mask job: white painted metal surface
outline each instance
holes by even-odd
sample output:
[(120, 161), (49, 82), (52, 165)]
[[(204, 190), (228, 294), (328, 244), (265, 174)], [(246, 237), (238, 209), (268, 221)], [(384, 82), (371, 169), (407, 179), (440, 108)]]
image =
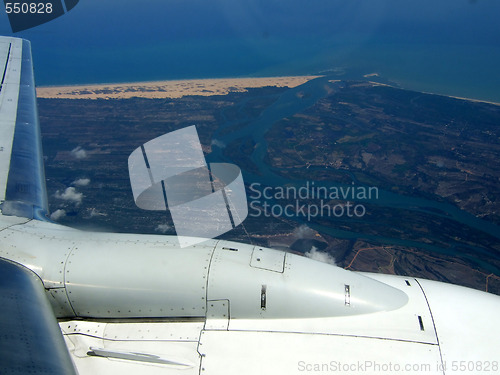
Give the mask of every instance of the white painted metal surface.
[(22, 40), (15, 38), (0, 38), (0, 79), (1, 83), (0, 98), (0, 203), (5, 200), (5, 194), (10, 162), (15, 125), (17, 114), (18, 97), (21, 73)]
[[(283, 273), (272, 267), (254, 267), (253, 262), (257, 262), (254, 246), (225, 241), (207, 241), (202, 245), (180, 250), (171, 237), (101, 233), (90, 234), (48, 223), (31, 221), (20, 225), (12, 225), (0, 231), (2, 242), (0, 254), (26, 265), (40, 275), (53, 302), (54, 309), (59, 316), (78, 317), (83, 320), (60, 323), (72, 355), (81, 373), (100, 371), (118, 373), (132, 369), (146, 373), (195, 373), (204, 368), (201, 373), (303, 373), (315, 367), (361, 366), (351, 373), (382, 373), (366, 366), (385, 366), (383, 373), (399, 372), (386, 367), (391, 365), (409, 366), (407, 373), (453, 373), (451, 366), (464, 358), (470, 362), (475, 359), (485, 364), (498, 362), (497, 346), (500, 328), (495, 315), (500, 309), (499, 297), (468, 289), (414, 278), (374, 274), (359, 274), (292, 254), (264, 248), (258, 250), (275, 264), (280, 257), (285, 259)], [(347, 299), (345, 285), (350, 285)]]
[(76, 316), (87, 317), (204, 317), (206, 305), (206, 283), (213, 247), (194, 246), (185, 251), (177, 246), (160, 241), (154, 242), (122, 241), (115, 236), (108, 240), (100, 239), (77, 243), (71, 252), (66, 265), (64, 274), (67, 293)]
[(444, 364), (446, 364), (446, 374), (483, 373), (500, 373), (500, 326), (499, 322), (500, 304), (500, 298), (494, 295), (462, 287), (421, 279), (417, 279), (424, 291), (432, 312)]
[(375, 339), (361, 337), (292, 333), (204, 331), (201, 337), (199, 350), (202, 355), (201, 374), (318, 374), (336, 373), (347, 374), (444, 374), (439, 369), (440, 362), (439, 347), (434, 345), (400, 341)]
[[(403, 279), (393, 276), (387, 280), (388, 284), (405, 292), (408, 296), (408, 303), (397, 309), (357, 315), (315, 318), (289, 319), (283, 319), (278, 322), (273, 319), (231, 319), (229, 329), (239, 331), (300, 332), (305, 333), (380, 338), (433, 344), (437, 344), (436, 334), (432, 322), (432, 317), (424, 296), (419, 287), (411, 288), (407, 286)], [(419, 315), (425, 327), (422, 331), (419, 322)]]
[[(405, 305), (408, 299), (405, 293), (397, 289), (345, 270), (299, 256), (271, 249), (257, 248), (258, 253), (262, 254), (262, 258), (256, 258), (254, 246), (235, 243), (223, 241), (217, 246), (211, 263), (208, 290), (208, 300), (230, 299), (230, 319), (274, 319), (313, 318), (347, 316), (394, 310)], [(286, 259), (283, 272), (278, 272), (272, 266), (279, 257)], [(264, 264), (266, 258), (272, 260), (272, 265), (259, 268), (255, 267), (256, 259), (261, 259)]]
[(79, 321), (66, 321), (60, 323), (67, 345), (80, 374), (133, 374), (137, 373), (146, 374), (199, 374), (199, 369), (201, 357), (197, 350), (200, 333), (203, 328), (203, 322), (134, 323), (123, 322), (119, 323)]

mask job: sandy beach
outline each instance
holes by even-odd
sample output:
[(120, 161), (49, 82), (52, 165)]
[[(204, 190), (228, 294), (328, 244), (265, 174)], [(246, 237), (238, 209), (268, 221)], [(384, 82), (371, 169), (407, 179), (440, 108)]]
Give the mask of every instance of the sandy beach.
[(268, 86), (285, 87), (296, 87), (318, 76), (289, 76), (283, 77), (241, 78), (207, 79), (161, 81), (149, 82), (124, 83), (83, 85), (50, 87), (37, 87), (37, 97), (42, 98), (85, 99), (123, 99), (135, 97), (150, 98), (179, 98), (185, 96), (196, 95), (201, 96), (224, 95), (230, 92), (243, 92), (250, 88), (255, 88)]
[[(468, 101), (479, 103), (483, 103), (490, 104), (498, 106), (500, 106), (500, 102), (496, 102), (478, 99), (463, 97), (456, 96), (443, 94), (438, 94), (430, 92), (422, 91), (422, 93), (432, 95), (445, 96), (451, 98)], [(367, 81), (370, 83), (376, 86), (385, 86), (395, 88), (401, 88), (396, 86), (377, 82), (373, 81)], [(367, 76), (366, 74), (365, 77)]]

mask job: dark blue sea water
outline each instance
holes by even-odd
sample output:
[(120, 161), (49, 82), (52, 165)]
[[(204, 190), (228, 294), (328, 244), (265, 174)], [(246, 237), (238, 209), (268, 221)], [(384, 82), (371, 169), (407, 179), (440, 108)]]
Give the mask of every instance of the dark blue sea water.
[[(410, 89), (496, 101), (500, 102), (500, 21), (500, 0), (375, 0), (371, 1), (349, 0), (151, 0), (139, 1), (109, 0), (82, 0), (71, 12), (49, 23), (14, 35), (31, 39), (38, 85), (56, 85), (82, 83), (127, 82), (172, 79), (315, 74), (326, 71), (334, 71), (344, 78), (359, 78), (364, 74), (377, 72), (384, 79)], [(3, 12), (0, 16), (0, 34), (13, 35)]]

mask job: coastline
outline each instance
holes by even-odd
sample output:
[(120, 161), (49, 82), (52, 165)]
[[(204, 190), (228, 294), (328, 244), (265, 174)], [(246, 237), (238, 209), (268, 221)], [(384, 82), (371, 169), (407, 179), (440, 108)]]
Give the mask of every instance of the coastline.
[[(82, 84), (58, 86), (41, 86), (36, 88), (38, 98), (61, 99), (126, 99), (135, 97), (156, 99), (179, 98), (186, 96), (202, 96), (225, 95), (231, 92), (244, 92), (251, 88), (258, 88), (268, 86), (293, 88), (320, 76), (318, 75), (310, 75), (306, 76), (288, 76), (241, 78), (219, 78), (172, 80), (137, 82), (91, 84)], [(500, 106), (500, 103), (491, 101), (422, 91), (423, 94), (439, 95), (457, 99)], [(389, 84), (368, 80), (374, 76), (378, 76), (377, 72), (365, 76), (368, 82), (374, 85), (401, 88)]]
[(83, 99), (125, 99), (135, 97), (160, 99), (165, 98), (179, 98), (192, 95), (201, 96), (224, 95), (230, 92), (245, 92), (249, 88), (256, 88), (268, 86), (283, 87), (295, 87), (319, 76), (286, 76), (280, 77), (239, 78), (201, 79), (122, 83), (98, 84), (37, 87), (37, 98)]
[(470, 101), (472, 102), (479, 103), (492, 104), (490, 105), (500, 106), (500, 102), (495, 102), (486, 100), (471, 98), (443, 94), (424, 91), (413, 90), (411, 89), (398, 87), (393, 85), (382, 83), (381, 83), (374, 81), (366, 81), (374, 85), (380, 86), (384, 86), (406, 90), (417, 91), (423, 93), (423, 94), (434, 95), (442, 96), (460, 100)]

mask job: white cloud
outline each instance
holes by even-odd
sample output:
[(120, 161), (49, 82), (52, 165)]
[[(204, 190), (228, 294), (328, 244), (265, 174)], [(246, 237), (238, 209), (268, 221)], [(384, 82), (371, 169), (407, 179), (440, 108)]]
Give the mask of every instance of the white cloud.
[(61, 218), (66, 216), (66, 211), (62, 209), (58, 209), (50, 214), (50, 219), (56, 221), (60, 219)]
[(78, 186), (80, 187), (89, 185), (90, 181), (90, 179), (86, 178), (81, 178), (72, 182), (73, 185)]
[(220, 148), (222, 148), (226, 147), (225, 143), (219, 140), (215, 139), (213, 139), (211, 143), (211, 145), (214, 145)]
[(313, 246), (310, 251), (306, 252), (304, 255), (309, 258), (322, 262), (327, 263), (334, 265), (336, 265), (336, 263), (335, 258), (328, 253), (319, 251), (318, 249)]
[(315, 231), (307, 226), (307, 225), (304, 224), (298, 227), (293, 231), (293, 235), (297, 238), (299, 239), (310, 238), (314, 237)]
[(163, 234), (167, 233), (171, 228), (172, 227), (166, 224), (159, 224), (155, 229), (156, 232), (159, 232)]
[(73, 187), (67, 187), (63, 193), (60, 193), (60, 190), (56, 191), (55, 196), (57, 199), (61, 199), (66, 201), (73, 202), (77, 204), (80, 204), (83, 198), (83, 194), (76, 191), (77, 190)]
[(78, 146), (72, 150), (71, 153), (76, 159), (83, 159), (87, 157), (87, 152), (80, 146)]

